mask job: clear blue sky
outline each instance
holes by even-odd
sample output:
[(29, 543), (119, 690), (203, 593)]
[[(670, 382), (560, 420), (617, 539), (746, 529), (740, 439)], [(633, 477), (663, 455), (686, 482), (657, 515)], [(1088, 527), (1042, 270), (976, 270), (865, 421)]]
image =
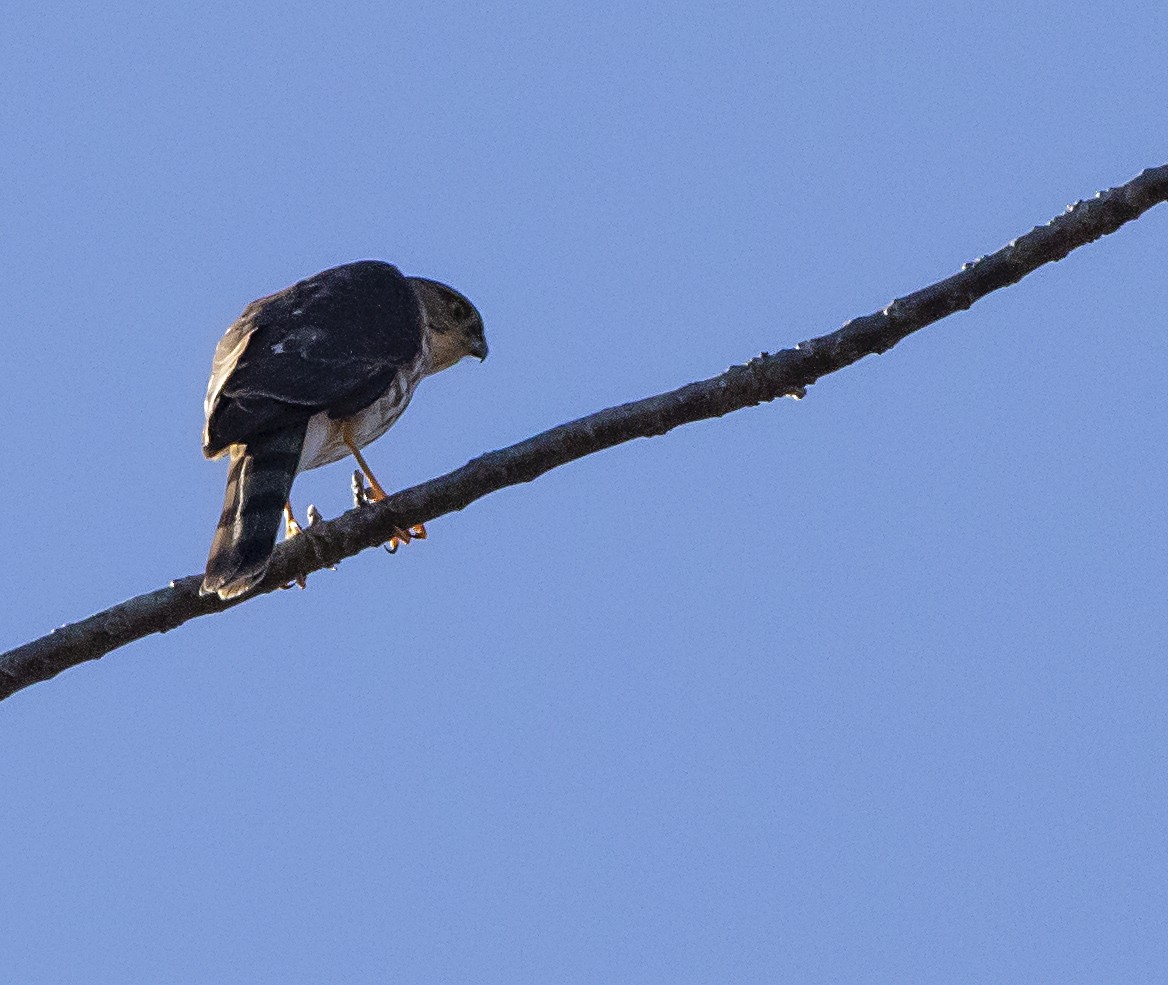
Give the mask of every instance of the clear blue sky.
[[(1168, 208), (957, 316), (786, 401), (607, 451), (431, 524), (431, 539), (391, 557), (371, 551), (288, 591), (136, 644), (0, 704), (0, 979), (39, 983), (1057, 982), (1154, 980), (1168, 962), (1168, 726), (1165, 402)], [(200, 458), (201, 403), (215, 340), (248, 301), (334, 263), (375, 256), (458, 286), (482, 308), (493, 355), (426, 382), (400, 425), (369, 450), (378, 473), (402, 487), (580, 414), (678, 385), (827, 330), (945, 275), (1100, 189), (1165, 160), (1166, 14), (1163, 4), (530, 4), (268, 4), (23, 4), (6, 11), (0, 42), (0, 323), (4, 443), (0, 644), (10, 645), (201, 568), (220, 507), (225, 466)], [(293, 498), (335, 516), (349, 505), (347, 465), (302, 477)]]

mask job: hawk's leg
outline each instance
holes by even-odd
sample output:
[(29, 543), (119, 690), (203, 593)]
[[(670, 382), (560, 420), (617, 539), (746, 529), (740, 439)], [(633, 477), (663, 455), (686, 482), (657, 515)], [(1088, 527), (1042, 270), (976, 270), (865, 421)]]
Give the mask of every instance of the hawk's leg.
[[(350, 421), (343, 421), (341, 431), (343, 440), (353, 455), (370, 486), (367, 496), (370, 501), (379, 502), (389, 497), (372, 472), (360, 451), (352, 434)], [(390, 553), (395, 552), (400, 543), (409, 543), (411, 539), (425, 539), (427, 535), (424, 524), (416, 524), (406, 531), (396, 527), (389, 542)]]
[(350, 421), (343, 421), (342, 426), (342, 439), (356, 460), (362, 472), (369, 483), (371, 488), (370, 499), (376, 503), (389, 497), (372, 472), (355, 441), (352, 434)]

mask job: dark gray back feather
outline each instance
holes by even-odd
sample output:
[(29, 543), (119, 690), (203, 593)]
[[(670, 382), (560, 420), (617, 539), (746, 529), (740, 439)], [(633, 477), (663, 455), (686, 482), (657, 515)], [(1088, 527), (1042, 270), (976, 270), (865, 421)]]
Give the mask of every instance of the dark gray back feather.
[(351, 417), (384, 394), (399, 369), (412, 363), (421, 349), (424, 318), (421, 303), (412, 285), (393, 265), (379, 261), (359, 261), (324, 271), (270, 296), (251, 302), (217, 345), (205, 405), (204, 454), (214, 458), (234, 443), (246, 443), (260, 434), (287, 427), (323, 410), (335, 418)]

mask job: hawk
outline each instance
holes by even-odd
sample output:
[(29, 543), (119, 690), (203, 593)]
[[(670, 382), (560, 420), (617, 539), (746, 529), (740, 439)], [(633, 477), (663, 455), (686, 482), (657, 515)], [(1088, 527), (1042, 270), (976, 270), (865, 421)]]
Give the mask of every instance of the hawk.
[[(299, 531), (288, 499), (296, 474), (353, 455), (369, 483), (371, 500), (387, 497), (359, 450), (389, 429), (406, 408), (420, 380), (473, 355), (485, 360), (488, 352), (481, 316), (472, 303), (453, 288), (429, 279), (405, 276), (389, 262), (366, 260), (331, 268), (248, 305), (217, 344), (205, 402), (204, 456), (212, 459), (231, 456), (224, 505), (210, 550), (200, 593), (231, 600), (256, 585), (267, 571), (282, 517), (288, 537)], [(411, 533), (398, 530), (394, 538), (408, 542)], [(425, 537), (423, 526), (412, 530), (414, 536)]]

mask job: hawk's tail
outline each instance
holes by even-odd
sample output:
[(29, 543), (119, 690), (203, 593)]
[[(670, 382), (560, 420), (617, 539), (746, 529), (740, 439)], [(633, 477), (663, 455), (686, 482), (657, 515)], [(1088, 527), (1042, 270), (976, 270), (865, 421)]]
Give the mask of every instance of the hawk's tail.
[(267, 434), (248, 445), (237, 444), (232, 446), (224, 505), (208, 558), (201, 594), (215, 594), (225, 600), (241, 595), (260, 581), (266, 572), (275, 544), (284, 506), (288, 499), (305, 438), (305, 424)]

